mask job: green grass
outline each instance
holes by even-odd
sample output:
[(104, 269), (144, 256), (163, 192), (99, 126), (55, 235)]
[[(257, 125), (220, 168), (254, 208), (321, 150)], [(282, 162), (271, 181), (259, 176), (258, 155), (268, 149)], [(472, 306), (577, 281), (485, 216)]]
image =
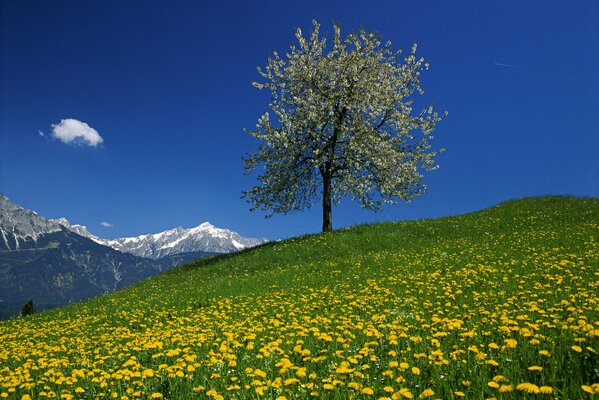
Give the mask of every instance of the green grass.
[(55, 395), (67, 398), (147, 398), (151, 396), (167, 398), (331, 398), (455, 398), (590, 398), (599, 391), (599, 292), (599, 199), (552, 196), (509, 201), (482, 211), (456, 217), (358, 226), (330, 233), (270, 243), (235, 254), (208, 258), (180, 267), (113, 294), (0, 324), (0, 394), (20, 399), (25, 393), (33, 398)]

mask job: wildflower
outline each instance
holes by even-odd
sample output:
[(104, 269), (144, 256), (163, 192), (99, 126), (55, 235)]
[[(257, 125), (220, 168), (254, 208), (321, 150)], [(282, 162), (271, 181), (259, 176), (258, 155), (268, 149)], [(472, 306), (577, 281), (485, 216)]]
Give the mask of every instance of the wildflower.
[(428, 388), (424, 390), (419, 397), (419, 398), (424, 399), (422, 398), (427, 398), (433, 396), (435, 394), (433, 390)]
[(538, 394), (540, 391), (538, 386), (534, 384), (530, 383), (520, 383), (522, 384), (518, 384), (516, 388), (521, 391), (528, 393), (534, 394)]
[(582, 385), (581, 387), (583, 391), (584, 391), (588, 393), (593, 394), (594, 392), (593, 388), (590, 386), (586, 385)]
[(504, 393), (511, 392), (513, 389), (512, 385), (501, 385), (501, 387), (499, 389), (499, 393)]
[(262, 378), (266, 378), (266, 372), (265, 372), (260, 369), (256, 369), (252, 372), (254, 372), (254, 374)]
[(154, 376), (154, 371), (151, 369), (146, 369), (142, 372), (142, 376), (144, 377), (148, 377), (149, 378)]
[(574, 345), (570, 347), (572, 348), (571, 349), (579, 353), (582, 352), (582, 348), (580, 346)]

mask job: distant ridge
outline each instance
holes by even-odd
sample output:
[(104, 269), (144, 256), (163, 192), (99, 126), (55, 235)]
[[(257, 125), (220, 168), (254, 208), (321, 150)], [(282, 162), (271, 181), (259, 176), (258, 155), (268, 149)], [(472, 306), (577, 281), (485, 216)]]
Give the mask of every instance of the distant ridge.
[(146, 234), (138, 236), (113, 239), (104, 239), (90, 233), (85, 226), (72, 224), (65, 218), (51, 220), (65, 227), (70, 230), (101, 244), (123, 252), (147, 258), (158, 259), (175, 254), (200, 252), (209, 253), (229, 253), (258, 245), (268, 240), (264, 238), (247, 238), (227, 229), (217, 228), (207, 221), (195, 227), (187, 229), (180, 227), (153, 234)]
[(233, 232), (215, 227), (206, 222), (192, 229), (177, 228), (157, 234), (111, 240), (102, 239), (90, 233), (85, 226), (72, 224), (65, 218), (48, 219), (11, 201), (6, 196), (0, 195), (0, 319), (16, 315), (26, 300), (33, 299), (39, 309), (51, 308), (114, 291), (181, 264), (201, 258), (242, 249), (261, 243), (265, 240), (244, 238)]

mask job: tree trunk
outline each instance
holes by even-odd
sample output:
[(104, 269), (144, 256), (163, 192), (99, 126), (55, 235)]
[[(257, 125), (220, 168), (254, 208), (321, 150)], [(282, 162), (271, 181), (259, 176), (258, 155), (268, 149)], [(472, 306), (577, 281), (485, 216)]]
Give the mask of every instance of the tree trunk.
[(332, 220), (331, 187), (331, 177), (329, 172), (325, 172), (323, 175), (323, 219), (322, 232), (328, 232), (332, 231)]

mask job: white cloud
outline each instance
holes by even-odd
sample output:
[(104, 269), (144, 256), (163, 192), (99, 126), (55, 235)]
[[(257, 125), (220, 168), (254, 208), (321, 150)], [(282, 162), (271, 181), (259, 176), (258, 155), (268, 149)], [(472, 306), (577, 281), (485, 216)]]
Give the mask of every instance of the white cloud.
[(107, 222), (101, 222), (100, 225), (102, 225), (104, 227), (110, 228), (114, 227), (114, 224)]
[(95, 129), (91, 127), (86, 123), (75, 119), (67, 118), (69, 119), (63, 119), (57, 124), (52, 124), (52, 137), (61, 141), (67, 144), (95, 147), (103, 142), (103, 139)]

